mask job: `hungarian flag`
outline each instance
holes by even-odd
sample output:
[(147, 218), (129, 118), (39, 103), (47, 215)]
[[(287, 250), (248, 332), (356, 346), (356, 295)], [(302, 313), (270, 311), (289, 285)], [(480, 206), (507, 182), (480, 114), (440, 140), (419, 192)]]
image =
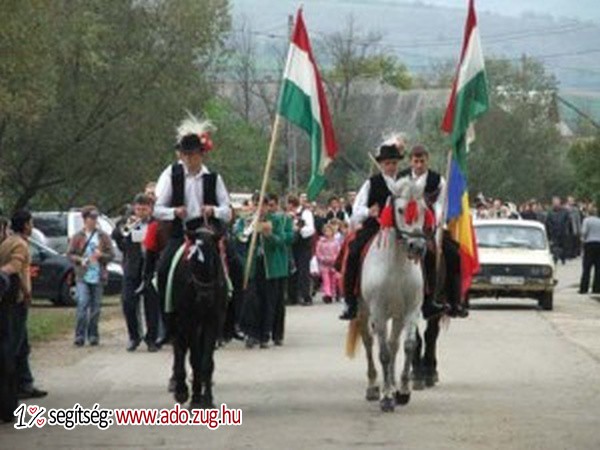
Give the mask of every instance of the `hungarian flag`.
[(307, 192), (309, 199), (314, 199), (325, 185), (325, 169), (337, 154), (337, 145), (321, 77), (313, 55), (301, 8), (297, 14), (296, 20), (286, 64), (278, 107), (278, 113), (308, 133), (311, 144), (311, 176)]
[(447, 213), (448, 227), (452, 236), (460, 245), (463, 297), (471, 285), (472, 277), (479, 269), (476, 238), (473, 228), (469, 205), (467, 167), (466, 158), (469, 144), (474, 138), (472, 122), (488, 110), (488, 99), (487, 82), (474, 5), (474, 1), (470, 0), (459, 66), (453, 84), (451, 94), (442, 124), (442, 130), (450, 134), (453, 150), (448, 187), (448, 200)]

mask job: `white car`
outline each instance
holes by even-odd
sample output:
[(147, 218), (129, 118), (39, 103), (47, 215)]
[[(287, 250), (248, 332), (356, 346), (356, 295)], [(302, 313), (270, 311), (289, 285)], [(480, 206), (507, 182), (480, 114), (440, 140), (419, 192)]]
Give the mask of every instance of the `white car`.
[(523, 297), (536, 299), (543, 310), (553, 310), (553, 295), (555, 283), (555, 268), (544, 225), (536, 221), (503, 219), (496, 220), (479, 220), (474, 222), (475, 233), (477, 238), (480, 270), (474, 277), (469, 293), (469, 298), (484, 297)]

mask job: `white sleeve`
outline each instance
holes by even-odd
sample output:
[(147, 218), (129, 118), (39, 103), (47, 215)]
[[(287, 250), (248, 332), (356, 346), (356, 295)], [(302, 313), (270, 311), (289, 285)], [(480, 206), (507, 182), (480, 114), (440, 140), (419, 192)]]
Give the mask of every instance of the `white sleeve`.
[(304, 222), (304, 226), (299, 230), (300, 234), (303, 238), (307, 238), (311, 236), (315, 233), (314, 218), (313, 213), (310, 211), (305, 209), (303, 212), (301, 217)]
[(587, 238), (589, 221), (588, 218), (587, 218), (583, 220), (581, 231), (581, 237), (583, 242), (585, 242), (586, 238)]
[(370, 180), (367, 180), (362, 186), (357, 195), (354, 203), (352, 209), (352, 216), (350, 219), (351, 224), (355, 226), (360, 224), (366, 220), (369, 216), (368, 199), (370, 188)]
[(172, 193), (172, 189), (171, 176), (172, 166), (169, 166), (163, 171), (158, 180), (156, 187), (156, 200), (153, 215), (156, 219), (168, 221), (175, 219), (175, 208), (171, 207)]
[(440, 223), (442, 219), (443, 211), (446, 201), (445, 200), (448, 194), (445, 190), (446, 182), (444, 177), (440, 176), (439, 190), (439, 194), (437, 200), (433, 206), (435, 212), (436, 220), (436, 225), (444, 225)]
[(216, 184), (216, 196), (219, 206), (214, 208), (215, 217), (223, 222), (228, 223), (231, 219), (230, 197), (224, 183), (222, 177), (218, 174)]

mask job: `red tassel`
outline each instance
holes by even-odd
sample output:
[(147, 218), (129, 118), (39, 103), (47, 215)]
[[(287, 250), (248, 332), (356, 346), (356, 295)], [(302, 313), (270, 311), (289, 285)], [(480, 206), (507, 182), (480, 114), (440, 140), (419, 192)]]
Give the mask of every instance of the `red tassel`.
[(209, 132), (204, 132), (199, 136), (200, 142), (201, 142), (203, 151), (207, 152), (213, 149), (213, 143)]
[(428, 208), (427, 207), (425, 214), (424, 228), (430, 230), (435, 228), (435, 223), (436, 221), (434, 213)]
[(404, 217), (405, 217), (405, 221), (407, 225), (412, 225), (418, 218), (418, 206), (416, 200), (412, 199), (408, 204), (405, 210)]
[(379, 219), (380, 227), (383, 228), (391, 228), (394, 226), (393, 209), (392, 205), (388, 203), (383, 209), (380, 214)]
[(158, 235), (158, 221), (153, 221), (148, 225), (146, 233), (143, 244), (147, 251), (157, 252), (161, 250), (159, 248)]

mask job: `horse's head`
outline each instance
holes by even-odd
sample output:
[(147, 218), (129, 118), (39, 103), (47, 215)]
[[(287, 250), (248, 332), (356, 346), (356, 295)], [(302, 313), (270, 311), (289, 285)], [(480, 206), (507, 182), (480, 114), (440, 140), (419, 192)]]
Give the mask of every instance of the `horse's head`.
[(186, 247), (185, 258), (191, 274), (192, 280), (195, 284), (207, 286), (218, 281), (221, 268), (220, 254), (218, 247), (218, 237), (210, 228), (202, 227), (192, 231), (186, 232)]
[(426, 220), (429, 214), (424, 198), (424, 187), (407, 178), (401, 178), (390, 188), (392, 192), (392, 198), (394, 225), (398, 238), (405, 244), (410, 257), (421, 257), (425, 253), (426, 247), (426, 236), (424, 231)]

